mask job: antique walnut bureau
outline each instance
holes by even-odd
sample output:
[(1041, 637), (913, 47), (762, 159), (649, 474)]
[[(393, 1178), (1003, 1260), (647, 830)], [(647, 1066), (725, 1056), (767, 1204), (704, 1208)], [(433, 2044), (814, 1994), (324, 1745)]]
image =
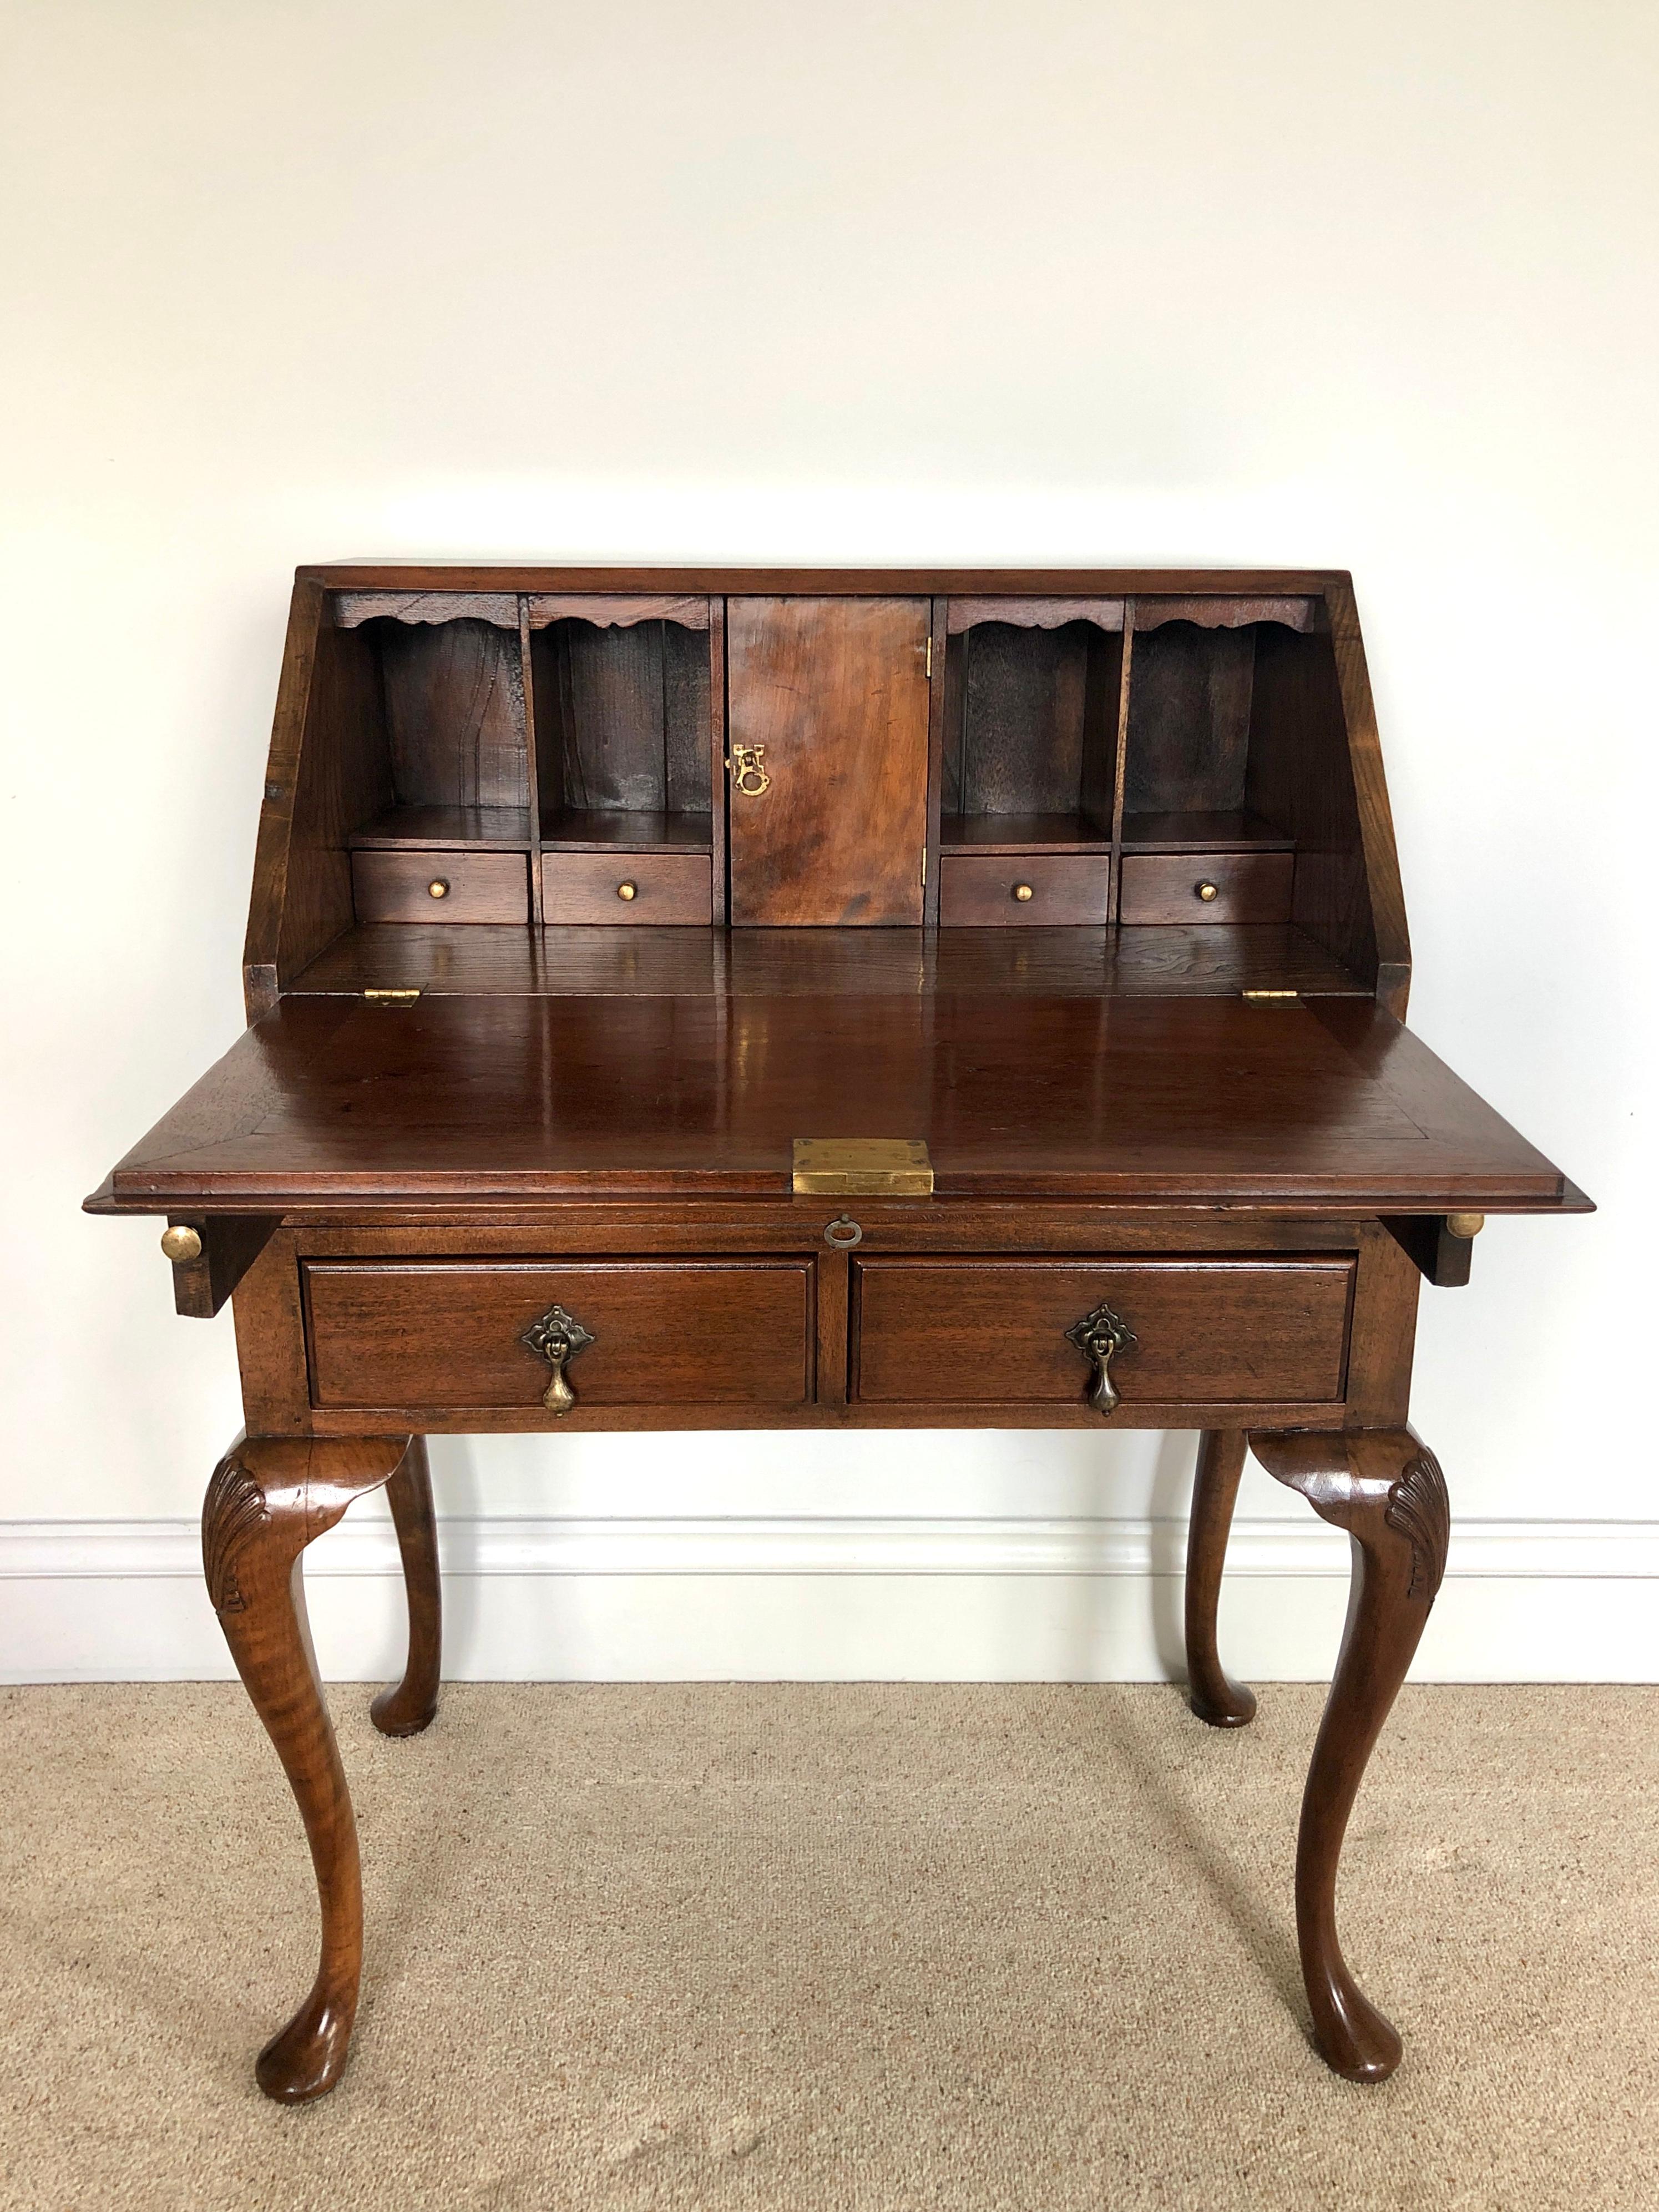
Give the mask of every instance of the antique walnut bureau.
[(1245, 1449), (1353, 1538), (1353, 1599), (1304, 1798), (1295, 1883), (1301, 1952), (1318, 2049), (1346, 2076), (1388, 2076), (1401, 2045), (1344, 1965), (1334, 1916), (1339, 1852), (1360, 1778), (1433, 1602), (1448, 1548), (1448, 1495), (1435, 1457), (1407, 1426), (1418, 1282), (1463, 1283), (1484, 1213), (1583, 1211), (1583, 1195), (1404, 1028), (1409, 945), (1378, 742), (1350, 580), (1335, 573), (738, 573), (352, 567), (301, 570), (293, 599), (258, 836), (245, 971), (249, 1029), (88, 1200), (94, 1212), (161, 1214), (179, 1311), (208, 1316), (233, 1297), (247, 1428), (208, 1485), (203, 1542), (210, 1600), (302, 1810), (321, 1896), (322, 1960), (312, 1992), (257, 2062), (261, 2087), (284, 2100), (325, 2092), (344, 2065), (361, 1971), (361, 1896), (354, 1815), (304, 1624), (301, 1554), (361, 1495), (388, 1485), (408, 1582), (410, 1658), (373, 1717), (392, 1735), (427, 1725), (439, 1683), (439, 1572), (423, 1437), (433, 1432), (878, 1427), (1190, 1428), (1202, 1432), (1186, 1575), (1192, 1705), (1218, 1727), (1247, 1723), (1255, 1701), (1218, 1664), (1214, 1626), (1224, 1551)]

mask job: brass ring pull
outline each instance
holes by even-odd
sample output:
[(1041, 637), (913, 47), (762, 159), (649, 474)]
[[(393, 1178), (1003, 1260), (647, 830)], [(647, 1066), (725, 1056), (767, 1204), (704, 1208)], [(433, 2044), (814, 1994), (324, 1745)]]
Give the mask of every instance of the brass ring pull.
[(1194, 894), (1202, 902), (1212, 902), (1218, 895), (1218, 887), (1212, 880), (1202, 879), (1194, 885)]
[(567, 1363), (595, 1340), (594, 1335), (556, 1304), (523, 1333), (520, 1340), (547, 1361), (554, 1372), (542, 1399), (543, 1407), (556, 1415), (569, 1412), (578, 1401), (565, 1372)]
[(1137, 1346), (1137, 1340), (1122, 1319), (1104, 1302), (1066, 1330), (1066, 1336), (1094, 1364), (1094, 1377), (1088, 1394), (1089, 1401), (1104, 1417), (1113, 1413), (1121, 1401), (1111, 1377), (1109, 1366), (1114, 1355)]
[(771, 780), (763, 765), (766, 749), (764, 745), (750, 745), (733, 744), (725, 764), (732, 779), (734, 789), (744, 797), (759, 797), (768, 789)]
[(441, 878), (431, 880), (427, 886), (428, 896), (434, 900), (441, 900), (449, 895), (450, 886), (448, 880)]
[[(860, 1224), (843, 1214), (830, 1221), (824, 1229), (823, 1236), (826, 1244), (837, 1250), (850, 1250), (862, 1242), (864, 1233)], [(838, 1234), (837, 1231), (849, 1233)]]
[(637, 886), (632, 880), (625, 880), (618, 884), (617, 890), (617, 896), (624, 902), (632, 902), (637, 896)]
[(1012, 890), (1012, 896), (1018, 902), (1029, 902), (1034, 896), (1034, 888), (1029, 884), (1022, 882), (1015, 884)]

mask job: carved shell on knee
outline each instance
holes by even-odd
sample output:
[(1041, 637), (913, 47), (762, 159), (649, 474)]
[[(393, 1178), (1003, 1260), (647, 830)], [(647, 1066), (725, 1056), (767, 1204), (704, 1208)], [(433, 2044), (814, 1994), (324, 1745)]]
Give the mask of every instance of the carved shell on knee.
[(216, 1468), (205, 1499), (203, 1519), (204, 1568), (210, 1599), (216, 1613), (243, 1611), (246, 1603), (235, 1575), (235, 1563), (242, 1552), (270, 1516), (264, 1491), (246, 1466), (233, 1455)]
[(1431, 1605), (1443, 1577), (1449, 1540), (1449, 1504), (1446, 1484), (1437, 1460), (1424, 1449), (1407, 1467), (1389, 1492), (1384, 1516), (1388, 1526), (1407, 1539), (1412, 1548), (1413, 1569), (1407, 1595), (1424, 1596)]

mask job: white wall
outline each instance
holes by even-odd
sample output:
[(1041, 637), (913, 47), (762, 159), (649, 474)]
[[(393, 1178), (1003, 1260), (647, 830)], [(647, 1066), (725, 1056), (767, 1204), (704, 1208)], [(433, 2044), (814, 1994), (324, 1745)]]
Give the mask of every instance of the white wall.
[[(0, 1666), (15, 1674), (198, 1671), (216, 1659), (181, 1532), (238, 1415), (230, 1324), (175, 1322), (155, 1225), (85, 1220), (77, 1200), (240, 1025), (237, 961), (290, 568), (350, 554), (739, 560), (1330, 563), (1354, 570), (1378, 699), (1418, 957), (1413, 1025), (1602, 1203), (1592, 1220), (1491, 1224), (1467, 1291), (1425, 1292), (1415, 1405), (1468, 1532), (1423, 1662), (1447, 1673), (1657, 1673), (1650, 1602), (1653, 1570), (1651, 1196), (1638, 1117), (1652, 1091), (1655, 82), (1659, 16), (1640, 0), (1405, 0), (1389, 9), (1291, 0), (979, 0), (917, 7), (319, 0), (229, 9), (202, 0), (11, 0), (0, 136), (5, 231), (3, 653), (8, 1192)], [(453, 1553), (477, 1565), (478, 1516), (575, 1517), (523, 1538), (535, 1575), (465, 1583), (452, 1651), (457, 1671), (1147, 1673), (1168, 1657), (1158, 1596), (1191, 1463), (1182, 1441), (879, 1437), (458, 1442), (435, 1454)], [(1293, 1674), (1328, 1666), (1343, 1556), (1295, 1500), (1251, 1473), (1235, 1610), (1239, 1664)], [(346, 1602), (387, 1593), (325, 1576), (325, 1662), (379, 1667)], [(615, 1514), (668, 1573), (635, 1580), (590, 1525)], [(1015, 1575), (1027, 1516), (1060, 1524), (1045, 1574)], [(887, 1550), (842, 1515), (917, 1523), (921, 1553)], [(1074, 1516), (1114, 1522), (1109, 1577), (1075, 1529)], [(822, 1545), (824, 1573), (783, 1573), (793, 1540)], [(742, 1583), (693, 1570), (741, 1553)]]

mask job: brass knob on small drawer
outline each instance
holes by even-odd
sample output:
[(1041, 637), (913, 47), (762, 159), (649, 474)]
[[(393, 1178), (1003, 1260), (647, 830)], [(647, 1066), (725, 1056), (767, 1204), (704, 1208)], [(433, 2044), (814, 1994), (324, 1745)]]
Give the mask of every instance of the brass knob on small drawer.
[(427, 886), (428, 896), (434, 900), (441, 900), (449, 896), (450, 885), (447, 879), (438, 878), (430, 881)]
[(1218, 887), (1212, 880), (1202, 879), (1194, 885), (1194, 894), (1202, 902), (1212, 902), (1218, 895)]
[(173, 1224), (165, 1229), (160, 1241), (162, 1253), (173, 1264), (181, 1264), (194, 1261), (200, 1255), (203, 1249), (202, 1238), (196, 1229), (187, 1224)]
[(1066, 1331), (1066, 1338), (1093, 1364), (1095, 1372), (1088, 1395), (1089, 1402), (1103, 1416), (1113, 1413), (1121, 1401), (1109, 1370), (1114, 1355), (1137, 1346), (1137, 1339), (1121, 1318), (1104, 1302)]
[(556, 1304), (526, 1329), (519, 1340), (549, 1362), (553, 1374), (541, 1401), (544, 1407), (556, 1415), (569, 1412), (578, 1401), (564, 1370), (568, 1361), (595, 1340), (594, 1335)]
[(637, 897), (637, 884), (630, 880), (624, 880), (617, 885), (617, 896), (625, 902), (631, 902)]
[(1034, 896), (1033, 886), (1025, 883), (1018, 883), (1013, 886), (1012, 896), (1017, 902), (1030, 902)]

